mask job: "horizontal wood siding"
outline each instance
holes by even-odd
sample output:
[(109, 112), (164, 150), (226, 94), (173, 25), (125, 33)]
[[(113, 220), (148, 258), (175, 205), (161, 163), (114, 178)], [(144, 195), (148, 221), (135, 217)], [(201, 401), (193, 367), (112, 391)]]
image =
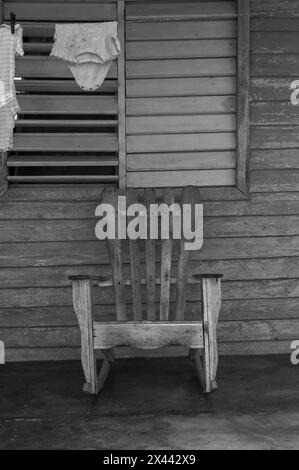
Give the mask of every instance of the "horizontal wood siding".
[[(184, 184), (192, 184), (204, 187), (213, 186), (234, 186), (236, 179), (236, 74), (237, 40), (236, 2), (209, 2), (201, 1), (180, 3), (148, 2), (140, 5), (137, 1), (128, 5), (126, 11), (127, 25), (126, 29), (127, 119), (127, 183), (129, 187), (164, 186), (180, 186)], [(229, 151), (229, 163), (225, 158)]]
[[(191, 273), (220, 272), (224, 274), (222, 307), (219, 326), (219, 348), (221, 354), (289, 354), (291, 341), (299, 339), (299, 194), (298, 121), (296, 117), (297, 108), (289, 105), (291, 81), (298, 77), (299, 54), (296, 48), (299, 25), (299, 1), (251, 1), (252, 16), (251, 23), (251, 119), (250, 196), (248, 200), (233, 197), (231, 190), (202, 189), (204, 208), (204, 248), (191, 259)], [(79, 357), (79, 332), (72, 306), (71, 287), (67, 276), (74, 274), (111, 274), (106, 246), (94, 238), (95, 214), (102, 190), (100, 185), (42, 186), (12, 186), (0, 202), (0, 339), (6, 342), (8, 360), (61, 360)], [(172, 148), (164, 153), (163, 164), (150, 147), (139, 149), (139, 135), (155, 132), (158, 138), (165, 134), (175, 138), (177, 126), (184, 125), (185, 135), (194, 133), (194, 122), (178, 112), (166, 121), (159, 116), (135, 116), (134, 111), (149, 98), (154, 98), (149, 105), (160, 111), (154, 100), (160, 98), (166, 106), (176, 106), (170, 99), (178, 95), (191, 116), (192, 97), (203, 98), (214, 89), (216, 94), (229, 96), (225, 102), (219, 100), (221, 106), (227, 106), (235, 92), (235, 81), (230, 77), (188, 77), (182, 77), (130, 77), (127, 87), (129, 108), (133, 111), (128, 120), (128, 134), (135, 136), (136, 153), (130, 153), (128, 160), (129, 169), (138, 173), (153, 168), (159, 173), (170, 168), (173, 162), (186, 172), (193, 172), (199, 166), (209, 172), (210, 161), (229, 172), (234, 169), (235, 151), (229, 147), (225, 151), (205, 150), (200, 155), (193, 149), (188, 152), (188, 158), (182, 160), (180, 152)], [(181, 36), (192, 40), (209, 38), (230, 40), (236, 37), (235, 19), (220, 20), (221, 28), (215, 28), (216, 19), (204, 21), (202, 28), (197, 29), (197, 19), (190, 18), (187, 23), (178, 18), (176, 25), (167, 19), (160, 22), (130, 22), (126, 30), (133, 42), (143, 39), (150, 42), (154, 31), (157, 41), (173, 40), (173, 31), (179, 31)], [(95, 303), (96, 318), (107, 321), (115, 315), (113, 292), (108, 288), (100, 292), (96, 288)], [(231, 133), (234, 125), (232, 107), (217, 115), (216, 133)], [(191, 319), (201, 315), (199, 304), (200, 292), (193, 284), (189, 289), (187, 308)], [(203, 136), (209, 124), (208, 119), (195, 118)], [(151, 354), (186, 354), (184, 350), (171, 348), (166, 351), (157, 351)], [(133, 352), (119, 347), (117, 354), (124, 357)], [(73, 86), (58, 80), (57, 87)], [(36, 85), (29, 81), (27, 85), (31, 89)], [(163, 132), (155, 131), (161, 126)]]

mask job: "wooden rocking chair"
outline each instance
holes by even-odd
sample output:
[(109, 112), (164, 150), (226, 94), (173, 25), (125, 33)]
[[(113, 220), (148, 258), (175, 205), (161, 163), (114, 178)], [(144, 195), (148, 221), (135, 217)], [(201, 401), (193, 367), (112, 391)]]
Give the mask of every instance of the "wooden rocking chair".
[[(112, 268), (113, 278), (109, 279), (101, 277), (85, 276), (71, 276), (73, 288), (73, 303), (81, 334), (81, 358), (86, 381), (83, 390), (96, 395), (103, 387), (114, 360), (113, 348), (121, 346), (144, 349), (154, 349), (166, 346), (183, 346), (189, 349), (189, 357), (194, 363), (196, 372), (206, 394), (217, 388), (216, 379), (218, 360), (216, 329), (221, 303), (221, 274), (193, 275), (189, 280), (188, 269), (191, 252), (184, 250), (184, 239), (178, 242), (179, 248), (176, 277), (171, 277), (173, 240), (160, 240), (161, 248), (161, 275), (156, 277), (156, 241), (149, 239), (145, 240), (145, 260), (142, 260), (138, 241), (129, 240), (129, 259), (131, 267), (131, 279), (126, 279), (123, 274), (123, 258), (125, 254), (122, 241), (117, 239), (107, 240)], [(114, 287), (116, 307), (116, 322), (99, 322), (94, 320), (93, 311), (93, 284), (103, 287)], [(202, 309), (199, 308), (199, 321), (184, 321), (186, 289), (189, 282), (201, 286), (201, 297)], [(106, 188), (103, 193), (101, 202), (113, 205), (117, 217), (117, 197), (125, 193), (117, 188)], [(188, 187), (183, 190), (181, 199), (182, 203), (200, 203), (200, 194), (197, 189)], [(143, 202), (149, 214), (149, 205), (157, 203), (154, 189), (145, 189)], [(169, 205), (173, 204), (176, 190), (164, 189), (163, 196), (164, 202)], [(170, 288), (174, 283), (176, 287), (175, 311), (170, 313)], [(125, 292), (128, 288), (132, 289), (133, 305), (130, 311), (126, 307)], [(98, 376), (95, 353), (96, 349), (102, 351), (104, 359)], [(137, 202), (137, 191), (127, 190), (127, 205)], [(159, 312), (156, 312), (156, 286), (160, 286), (160, 299)], [(146, 287), (146, 305), (142, 300), (142, 292)], [(141, 273), (145, 263), (146, 273), (143, 280)], [(202, 311), (202, 320), (200, 320), (200, 311)], [(159, 314), (159, 321), (155, 320)], [(146, 306), (146, 312), (142, 311)]]

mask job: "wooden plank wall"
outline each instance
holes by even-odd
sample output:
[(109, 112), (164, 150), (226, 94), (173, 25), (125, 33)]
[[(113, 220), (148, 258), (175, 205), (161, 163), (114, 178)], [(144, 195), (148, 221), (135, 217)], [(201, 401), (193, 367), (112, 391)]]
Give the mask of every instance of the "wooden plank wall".
[[(219, 327), (220, 350), (222, 354), (289, 353), (291, 340), (299, 339), (299, 162), (298, 154), (299, 140), (299, 109), (290, 105), (290, 82), (299, 77), (298, 62), (299, 0), (288, 1), (256, 0), (250, 3), (255, 14), (251, 21), (252, 38), (251, 43), (251, 119), (250, 200), (230, 200), (225, 190), (217, 193), (216, 201), (212, 190), (204, 192), (205, 225), (204, 230), (205, 241), (203, 250), (192, 260), (192, 272), (220, 272), (224, 274), (222, 308)], [(72, 307), (71, 288), (67, 277), (72, 274), (110, 273), (105, 245), (94, 239), (94, 211), (100, 197), (101, 187), (13, 187), (0, 202), (0, 339), (6, 342), (8, 361), (79, 358), (79, 331)], [(112, 295), (107, 289), (101, 298), (96, 292), (96, 312), (101, 318), (108, 319), (114, 312)], [(188, 299), (190, 310), (195, 311), (199, 292), (191, 288)]]

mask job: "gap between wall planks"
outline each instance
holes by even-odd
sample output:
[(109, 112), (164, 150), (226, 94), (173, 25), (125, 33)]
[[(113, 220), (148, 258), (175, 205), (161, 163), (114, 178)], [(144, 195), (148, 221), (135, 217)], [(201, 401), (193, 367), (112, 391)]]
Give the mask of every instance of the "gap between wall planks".
[(125, 4), (124, 0), (118, 0), (118, 34), (121, 46), (121, 51), (118, 60), (118, 135), (119, 159), (119, 188), (126, 188), (126, 104), (125, 87), (126, 83), (125, 66)]

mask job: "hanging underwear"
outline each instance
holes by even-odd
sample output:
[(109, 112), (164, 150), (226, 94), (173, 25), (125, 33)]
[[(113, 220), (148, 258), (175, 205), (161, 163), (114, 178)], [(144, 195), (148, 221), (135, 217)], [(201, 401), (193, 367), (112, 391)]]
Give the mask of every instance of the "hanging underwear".
[(56, 24), (55, 31), (55, 39), (51, 55), (62, 59), (66, 61), (78, 85), (85, 91), (93, 91), (100, 87), (107, 75), (112, 62), (118, 55), (120, 51), (120, 43), (117, 36), (117, 22), (106, 22), (100, 23)]
[(24, 54), (23, 47), (23, 28), (19, 25), (15, 25), (15, 33), (12, 35), (10, 25), (0, 25), (0, 151), (7, 151), (13, 147), (13, 130), (15, 126), (15, 118), (20, 109), (17, 101), (14, 80), (15, 72), (15, 56), (21, 56)]

